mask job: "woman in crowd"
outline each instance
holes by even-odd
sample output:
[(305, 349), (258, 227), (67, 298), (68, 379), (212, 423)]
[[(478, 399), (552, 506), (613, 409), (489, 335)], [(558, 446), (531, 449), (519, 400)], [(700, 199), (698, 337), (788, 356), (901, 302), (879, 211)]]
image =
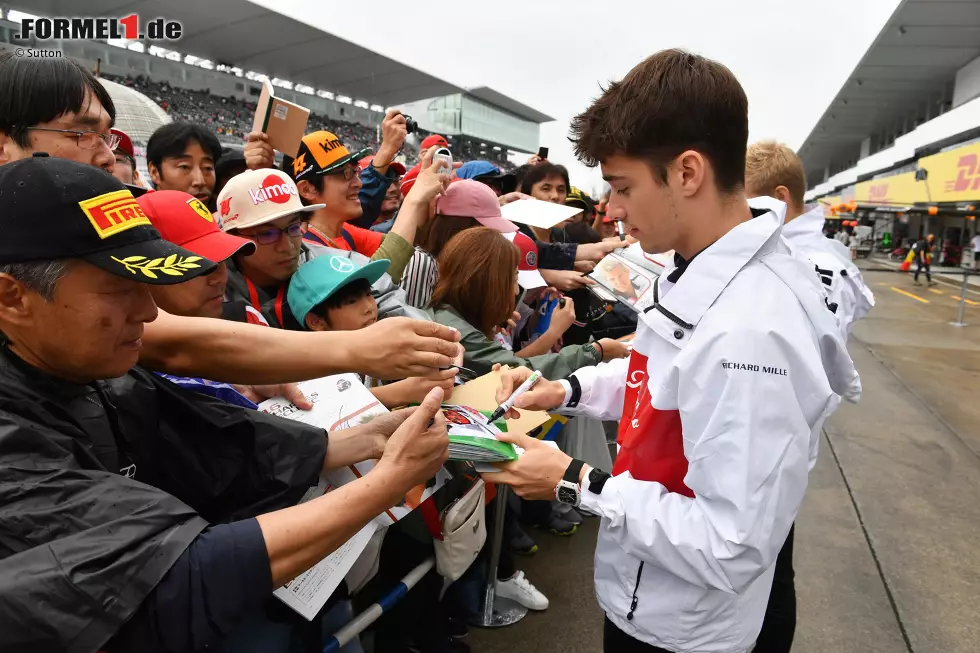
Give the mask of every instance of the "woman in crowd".
[(444, 248), (439, 257), (439, 277), (430, 302), (435, 321), (460, 330), (465, 351), (464, 364), (480, 373), (486, 373), (497, 363), (513, 366), (524, 366), (541, 371), (549, 378), (563, 378), (579, 368), (596, 364), (601, 361), (625, 357), (629, 353), (622, 343), (608, 339), (581, 345), (569, 346), (556, 353), (548, 353), (525, 359), (517, 356), (494, 340), (494, 329), (506, 323), (514, 311), (519, 291), (517, 276), (519, 257), (518, 249), (499, 233), (492, 229), (481, 227), (466, 230), (456, 235)]
[(491, 228), (503, 233), (517, 232), (517, 226), (502, 217), (497, 196), (491, 188), (475, 180), (461, 180), (455, 182), (436, 200), (435, 217), (420, 232), (414, 254), (405, 269), (401, 284), (407, 295), (409, 304), (417, 308), (425, 308), (429, 303), (438, 278), (438, 265), (436, 261), (443, 248), (453, 236), (466, 229), (482, 226)]

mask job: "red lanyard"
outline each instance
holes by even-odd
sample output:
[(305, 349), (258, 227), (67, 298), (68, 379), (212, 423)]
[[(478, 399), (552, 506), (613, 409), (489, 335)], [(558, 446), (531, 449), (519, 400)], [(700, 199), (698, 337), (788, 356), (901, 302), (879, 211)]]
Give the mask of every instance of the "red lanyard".
[(309, 236), (314, 239), (320, 241), (320, 244), (337, 249), (344, 249), (343, 247), (339, 247), (335, 241), (313, 226), (308, 224), (307, 229), (306, 236)]
[[(279, 322), (279, 328), (285, 328), (285, 324), (283, 318), (283, 304), (286, 286), (284, 284), (279, 287), (276, 298), (274, 308), (275, 314)], [(257, 290), (254, 284), (246, 276), (245, 280), (248, 288), (251, 303), (254, 309), (261, 314), (262, 310)]]

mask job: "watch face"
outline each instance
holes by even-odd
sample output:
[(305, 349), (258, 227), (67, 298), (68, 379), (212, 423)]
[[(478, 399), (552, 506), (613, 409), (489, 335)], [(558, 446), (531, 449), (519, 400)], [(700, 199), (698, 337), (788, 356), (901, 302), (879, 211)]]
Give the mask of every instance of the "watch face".
[(557, 499), (562, 503), (570, 505), (577, 505), (579, 501), (578, 493), (572, 488), (562, 486), (557, 489)]

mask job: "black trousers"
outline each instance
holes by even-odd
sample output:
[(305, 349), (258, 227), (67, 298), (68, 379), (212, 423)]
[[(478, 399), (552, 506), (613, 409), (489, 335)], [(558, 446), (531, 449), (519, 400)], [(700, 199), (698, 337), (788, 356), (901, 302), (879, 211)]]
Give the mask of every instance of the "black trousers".
[(786, 540), (778, 555), (775, 567), (772, 587), (761, 631), (753, 653), (790, 653), (795, 633), (796, 617), (795, 573), (793, 567), (793, 548), (795, 525), (790, 530)]
[(916, 262), (917, 267), (914, 276), (914, 280), (918, 281), (920, 273), (924, 270), (928, 282), (932, 282), (931, 275), (930, 264), (925, 262), (918, 258), (917, 257)]
[(631, 637), (627, 634), (619, 629), (606, 617), (604, 623), (603, 649), (605, 653), (671, 653), (665, 649), (651, 645)]

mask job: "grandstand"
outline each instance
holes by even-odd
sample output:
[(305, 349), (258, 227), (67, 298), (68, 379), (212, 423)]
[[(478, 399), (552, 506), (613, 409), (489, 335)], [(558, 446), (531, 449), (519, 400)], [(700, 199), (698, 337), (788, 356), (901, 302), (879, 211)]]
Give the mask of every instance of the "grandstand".
[[(21, 15), (62, 16), (64, 6), (52, 0), (40, 0), (29, 3), (9, 3), (0, 16), (0, 50), (21, 47), (42, 47), (59, 50), (108, 79), (152, 99), (172, 121), (190, 121), (210, 126), (226, 146), (240, 146), (249, 131), (262, 79), (268, 77), (277, 88), (277, 95), (311, 109), (308, 131), (324, 129), (337, 133), (351, 148), (378, 147), (385, 106), (404, 106), (411, 115), (412, 102), (431, 97), (461, 97), (474, 109), (465, 114), (481, 121), (469, 120), (470, 132), (458, 128), (445, 131), (453, 144), (456, 159), (492, 158), (506, 166), (508, 148), (526, 152), (537, 146), (537, 124), (551, 118), (487, 88), (468, 91), (301, 22), (243, 0), (229, 0), (213, 5), (185, 0), (167, 3), (166, 17), (185, 25), (178, 51), (139, 41), (43, 41), (18, 39)], [(118, 16), (118, 5), (92, 0), (72, 6), (74, 15)], [(410, 162), (417, 158), (417, 143), (435, 129), (421, 129), (417, 137), (408, 139), (403, 155)], [(255, 39), (254, 34), (276, 34), (283, 46), (272, 50)], [(157, 16), (159, 11), (148, 3), (137, 3), (125, 9), (142, 15)], [(416, 117), (423, 128), (427, 126), (428, 112)], [(139, 146), (146, 142), (138, 133), (133, 140)], [(516, 122), (521, 138), (512, 137)]]
[(980, 30), (980, 0), (949, 3), (924, 0), (906, 0), (900, 4), (800, 148), (809, 183), (807, 200), (823, 202), (829, 219), (855, 218), (872, 227), (880, 247), (883, 233), (891, 236), (883, 241), (898, 243), (932, 232), (943, 242), (940, 262), (955, 264), (959, 259), (959, 251), (976, 231), (975, 210), (980, 201), (980, 183), (976, 183), (976, 163), (980, 150), (980, 43), (975, 36)]

